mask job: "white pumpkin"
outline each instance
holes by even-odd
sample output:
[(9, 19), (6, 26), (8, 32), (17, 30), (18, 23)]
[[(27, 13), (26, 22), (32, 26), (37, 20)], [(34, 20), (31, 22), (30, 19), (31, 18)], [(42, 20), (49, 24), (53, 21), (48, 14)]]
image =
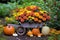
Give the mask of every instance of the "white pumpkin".
[(43, 36), (44, 35), (48, 35), (50, 31), (50, 28), (47, 26), (43, 26), (42, 31)]

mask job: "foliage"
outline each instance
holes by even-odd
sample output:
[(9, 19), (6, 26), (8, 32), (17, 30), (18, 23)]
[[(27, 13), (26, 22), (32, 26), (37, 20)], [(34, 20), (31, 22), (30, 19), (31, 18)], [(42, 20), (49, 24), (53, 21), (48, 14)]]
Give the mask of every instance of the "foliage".
[(60, 40), (60, 35), (58, 35), (57, 38), (57, 40)]
[(58, 35), (53, 34), (49, 36), (48, 35), (48, 40), (60, 40), (59, 36), (60, 36), (60, 34)]
[(3, 25), (0, 24), (0, 35), (3, 31)]
[[(60, 6), (60, 1), (56, 1), (56, 0), (50, 0), (50, 1), (48, 1), (48, 3), (50, 2), (50, 4), (48, 4), (49, 6), (48, 7), (50, 7), (51, 10), (51, 21), (50, 22), (51, 24), (49, 24), (50, 25), (50, 27), (53, 27), (53, 28), (60, 28), (60, 27), (59, 27), (60, 25), (59, 24), (60, 24), (60, 19), (59, 18), (60, 16), (59, 15), (60, 13), (59, 11), (60, 9), (59, 9), (59, 6)], [(50, 5), (51, 4), (51, 5)]]
[(18, 23), (15, 19), (15, 17), (11, 16), (13, 17), (5, 17), (5, 22), (6, 20), (5, 24), (18, 24)]
[(49, 35), (48, 40), (54, 40), (54, 36), (50, 36)]
[(3, 37), (0, 37), (0, 40), (7, 40)]
[(11, 15), (9, 14), (12, 9), (16, 8), (16, 3), (12, 3), (4, 4), (0, 3), (0, 17), (3, 17)]
[(8, 40), (6, 38), (8, 37), (6, 36), (0, 36), (0, 40)]

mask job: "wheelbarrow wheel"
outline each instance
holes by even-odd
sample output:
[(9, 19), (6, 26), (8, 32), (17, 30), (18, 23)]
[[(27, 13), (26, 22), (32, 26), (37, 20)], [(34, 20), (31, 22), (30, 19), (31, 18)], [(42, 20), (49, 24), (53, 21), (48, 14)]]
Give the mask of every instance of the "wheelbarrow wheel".
[(26, 28), (20, 27), (19, 27), (16, 32), (17, 32), (18, 35), (21, 36), (25, 34), (26, 32)]

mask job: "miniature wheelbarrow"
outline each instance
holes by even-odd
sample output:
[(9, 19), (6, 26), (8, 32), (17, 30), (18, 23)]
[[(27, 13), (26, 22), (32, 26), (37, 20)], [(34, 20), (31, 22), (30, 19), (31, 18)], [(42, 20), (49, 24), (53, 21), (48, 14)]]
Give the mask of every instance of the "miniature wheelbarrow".
[(45, 23), (30, 23), (32, 24), (28, 23), (19, 23), (19, 25), (15, 24), (9, 24), (7, 25), (11, 25), (15, 27), (16, 31), (16, 33), (20, 36), (24, 35), (27, 31), (26, 29), (33, 28), (37, 28), (39, 25), (39, 28), (42, 28), (44, 24)]

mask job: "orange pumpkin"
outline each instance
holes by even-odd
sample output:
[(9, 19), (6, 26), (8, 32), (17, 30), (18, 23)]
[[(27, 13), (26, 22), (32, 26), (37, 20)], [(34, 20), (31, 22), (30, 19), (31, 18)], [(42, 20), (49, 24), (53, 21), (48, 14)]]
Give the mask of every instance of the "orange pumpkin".
[(8, 26), (4, 27), (4, 33), (7, 35), (12, 35), (15, 31), (15, 30), (13, 26)]
[(33, 35), (31, 30), (30, 29), (27, 33), (28, 36), (32, 37)]
[(32, 29), (33, 36), (34, 35), (36, 35), (36, 37), (39, 33), (40, 35), (40, 30), (37, 28), (36, 28)]

